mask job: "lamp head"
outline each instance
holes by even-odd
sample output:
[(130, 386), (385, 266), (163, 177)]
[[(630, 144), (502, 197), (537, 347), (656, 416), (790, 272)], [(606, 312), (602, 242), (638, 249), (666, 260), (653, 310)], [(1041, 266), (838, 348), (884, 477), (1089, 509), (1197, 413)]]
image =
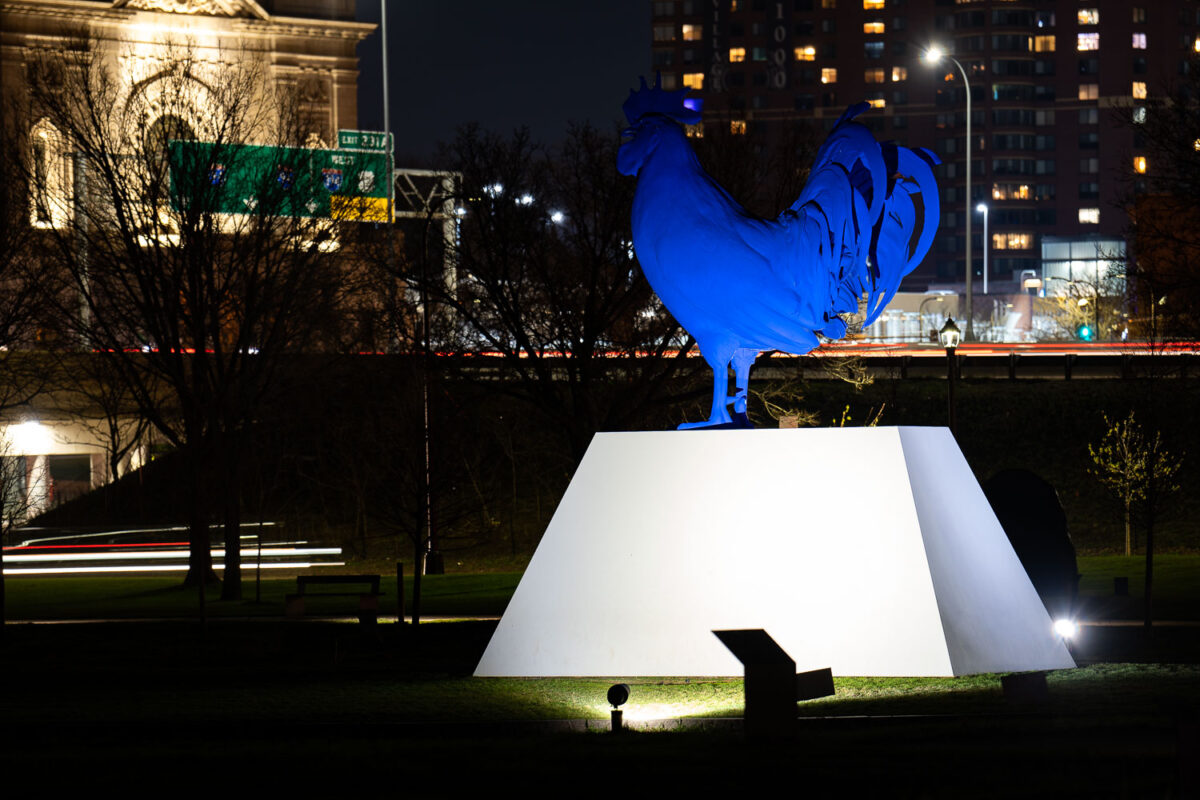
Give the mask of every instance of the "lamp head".
[(607, 693), (607, 700), (614, 709), (619, 707), (627, 701), (630, 695), (630, 689), (629, 684), (619, 683), (611, 686)]
[(988, 204), (981, 202), (976, 206), (976, 211), (985, 214), (988, 212)]
[(922, 60), (929, 65), (936, 65), (941, 61), (945, 54), (942, 48), (937, 45), (932, 45), (922, 54)]
[(945, 349), (954, 349), (959, 345), (961, 334), (960, 330), (954, 322), (952, 318), (947, 317), (945, 324), (943, 325), (938, 334), (940, 342)]

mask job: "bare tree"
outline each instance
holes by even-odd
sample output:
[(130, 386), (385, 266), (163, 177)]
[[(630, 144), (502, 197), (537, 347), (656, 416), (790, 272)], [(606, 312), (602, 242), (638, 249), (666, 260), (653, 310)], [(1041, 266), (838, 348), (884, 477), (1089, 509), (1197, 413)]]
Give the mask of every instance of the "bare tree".
[[(343, 286), (333, 251), (346, 243), (338, 223), (303, 213), (307, 198), (318, 196), (320, 176), (313, 177), (296, 102), (271, 79), (265, 64), (252, 53), (201, 53), (188, 44), (167, 45), (155, 59), (129, 59), (115, 49), (81, 38), (64, 49), (33, 59), (28, 66), (28, 104), (23, 117), (32, 132), (47, 132), (54, 145), (40, 156), (70, 175), (73, 192), (45, 195), (43, 215), (62, 224), (48, 226), (39, 255), (61, 272), (71, 289), (53, 295), (60, 322), (84, 348), (106, 361), (105, 370), (123, 385), (133, 405), (187, 460), (190, 538), (189, 581), (202, 585), (212, 577), (208, 525), (214, 516), (225, 522), (224, 598), (241, 597), (238, 476), (246, 429), (271, 390), (285, 356), (314, 345), (336, 318)], [(29, 173), (37, 175), (39, 152), (31, 149)]]
[(631, 246), (630, 213), (634, 184), (618, 176), (614, 165), (618, 139), (585, 126), (576, 126), (558, 151), (550, 152), (534, 144), (523, 131), (507, 139), (468, 126), (442, 154), (443, 163), (462, 175), (460, 223), (449, 240), (419, 251), (449, 251), (455, 272), (450, 275), (415, 258), (402, 263), (402, 278), (412, 287), (421, 287), (441, 314), (433, 328), (436, 349), (461, 354), (491, 353), (505, 376), (494, 388), (521, 399), (563, 434), (573, 466), (583, 455), (594, 431), (624, 429), (638, 422), (647, 409), (669, 398), (673, 379), (693, 366), (685, 357), (692, 344), (657, 301), (637, 263)]

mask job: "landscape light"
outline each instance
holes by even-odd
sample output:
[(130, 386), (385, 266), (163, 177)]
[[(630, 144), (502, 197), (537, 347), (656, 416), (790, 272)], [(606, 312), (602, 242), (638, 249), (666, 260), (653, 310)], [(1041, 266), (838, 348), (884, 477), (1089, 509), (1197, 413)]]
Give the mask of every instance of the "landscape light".
[(1056, 620), (1053, 624), (1053, 628), (1056, 634), (1064, 639), (1071, 639), (1075, 637), (1078, 632), (1078, 627), (1075, 621), (1065, 618)]
[(532, 204), (534, 199), (532, 195), (527, 193), (522, 195), (518, 198), (518, 202), (520, 205), (527, 206)]
[(550, 218), (553, 223), (557, 224), (561, 224), (565, 220), (565, 216), (563, 212), (556, 210), (551, 213)]
[(630, 688), (628, 684), (620, 683), (611, 686), (607, 693), (607, 699), (612, 707), (611, 714), (611, 730), (615, 733), (623, 731), (622, 719), (623, 713), (619, 707), (627, 701), (630, 695)]

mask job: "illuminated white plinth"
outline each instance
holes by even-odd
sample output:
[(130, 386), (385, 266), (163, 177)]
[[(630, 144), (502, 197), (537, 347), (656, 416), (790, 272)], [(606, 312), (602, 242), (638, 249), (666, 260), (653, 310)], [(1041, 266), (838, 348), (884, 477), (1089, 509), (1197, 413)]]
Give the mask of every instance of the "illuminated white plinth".
[(796, 660), (798, 671), (828, 667), (837, 675), (934, 676), (1074, 667), (1071, 659), (952, 436), (943, 428), (845, 428), (819, 429), (639, 432), (597, 434), (579, 467), (475, 672), (479, 676), (741, 676), (743, 667), (710, 631), (717, 629), (763, 628)]

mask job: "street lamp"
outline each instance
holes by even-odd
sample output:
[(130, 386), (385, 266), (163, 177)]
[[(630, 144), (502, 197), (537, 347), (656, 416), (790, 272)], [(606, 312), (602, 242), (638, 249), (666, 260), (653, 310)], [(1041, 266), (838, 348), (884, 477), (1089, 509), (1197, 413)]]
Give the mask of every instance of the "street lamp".
[(965, 228), (966, 236), (966, 280), (965, 284), (966, 304), (966, 340), (974, 340), (972, 321), (972, 289), (973, 267), (971, 255), (972, 246), (971, 235), (971, 216), (972, 204), (971, 185), (971, 128), (972, 118), (970, 85), (964, 66), (955, 58), (947, 54), (940, 47), (933, 45), (922, 56), (922, 60), (933, 67), (946, 58), (955, 64), (963, 78), (966, 97), (966, 166), (965, 170), (966, 214)]
[(990, 241), (988, 237), (988, 223), (989, 207), (985, 202), (981, 202), (976, 206), (976, 210), (982, 213), (983, 217), (983, 294), (988, 296), (988, 259), (990, 247)]
[(955, 394), (956, 368), (956, 356), (955, 351), (960, 342), (960, 331), (952, 318), (948, 317), (939, 332), (939, 340), (946, 351), (948, 363), (948, 426), (953, 436), (955, 432)]

